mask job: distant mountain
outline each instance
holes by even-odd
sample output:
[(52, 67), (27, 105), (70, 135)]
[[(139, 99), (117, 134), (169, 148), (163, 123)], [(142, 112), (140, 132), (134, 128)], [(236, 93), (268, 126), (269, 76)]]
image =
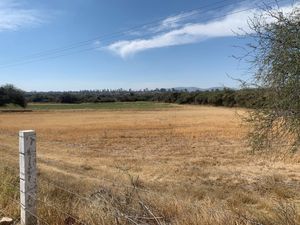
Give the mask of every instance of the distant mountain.
[[(207, 90), (212, 91), (219, 90), (223, 90), (228, 87), (221, 86), (223, 87), (212, 87), (205, 90)], [(231, 88), (227, 88), (229, 89), (231, 89)]]
[(176, 87), (172, 89), (175, 89), (177, 91), (183, 91), (187, 90), (189, 92), (199, 91), (203, 91), (206, 90), (201, 88), (195, 87)]
[[(196, 87), (176, 87), (172, 89), (175, 89), (177, 91), (183, 91), (187, 90), (188, 92), (203, 91), (208, 91), (223, 90), (228, 87), (220, 86), (222, 87), (213, 87), (205, 89)], [(228, 88), (231, 89), (233, 88)]]

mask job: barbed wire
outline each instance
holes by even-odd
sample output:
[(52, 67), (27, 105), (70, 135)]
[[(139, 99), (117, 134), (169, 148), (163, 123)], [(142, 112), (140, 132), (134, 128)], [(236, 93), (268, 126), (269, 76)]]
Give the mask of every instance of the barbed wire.
[[(40, 177), (39, 180), (41, 180), (45, 182), (49, 185), (50, 185), (59, 189), (75, 196), (78, 197), (78, 198), (92, 203), (94, 204), (96, 203), (92, 200), (75, 192), (65, 188), (55, 183)], [(133, 191), (141, 191), (145, 193), (152, 194), (156, 195), (161, 197), (161, 194), (151, 190), (147, 190), (139, 188), (134, 186), (126, 185), (116, 185), (112, 180), (110, 181), (114, 183), (113, 187), (119, 189), (123, 189), (124, 187), (129, 188)], [(111, 204), (104, 199), (102, 199), (106, 201), (106, 203)], [(131, 208), (132, 210), (136, 210), (137, 209)], [(88, 178), (82, 178), (85, 179), (90, 179)], [(116, 209), (118, 210), (119, 209), (115, 208)], [(99, 181), (98, 178), (97, 180)]]
[(69, 213), (66, 212), (60, 208), (54, 205), (42, 200), (35, 196), (29, 193), (26, 194), (28, 195), (37, 201), (43, 203), (45, 205), (55, 209), (57, 211), (64, 214), (69, 217), (73, 218), (76, 221), (83, 225), (88, 225), (82, 221), (83, 220), (78, 219)]
[[(82, 220), (77, 218), (69, 213), (61, 209), (61, 208), (47, 202), (39, 199), (39, 198), (32, 196), (34, 195), (28, 194), (30, 196), (36, 200), (40, 202), (49, 207), (53, 208), (57, 211), (64, 214), (70, 218), (74, 219), (75, 221), (80, 223), (80, 225), (89, 225), (83, 221)], [(107, 204), (109, 204), (111, 209), (115, 211), (120, 215), (124, 215), (119, 209), (115, 207), (110, 204), (105, 200)], [(90, 199), (87, 200), (92, 203), (93, 205), (97, 205)], [(129, 208), (133, 210), (137, 210), (133, 208), (127, 205), (127, 208)], [(113, 217), (116, 214), (112, 214)], [(81, 196), (77, 194), (75, 194), (78, 196)], [(84, 198), (82, 195), (81, 198)]]
[[(84, 225), (88, 225), (87, 223), (82, 220), (77, 218), (71, 214), (65, 211), (59, 207), (49, 203), (44, 200), (42, 200), (34, 195), (27, 193), (28, 196), (39, 202), (44, 204), (45, 206), (50, 207), (63, 214), (73, 219), (80, 224)], [(110, 205), (110, 208), (117, 213), (111, 213), (112, 216), (116, 216), (116, 214), (128, 220), (131, 220), (131, 218), (123, 213), (116, 207), (112, 205), (113, 204), (104, 199), (101, 199), (105, 201), (107, 205)], [(68, 190), (57, 185), (55, 185), (57, 188), (62, 189), (65, 191), (78, 197), (81, 199), (88, 201), (90, 203), (92, 203), (92, 205), (96, 206), (96, 203), (92, 200), (72, 191)], [(34, 216), (39, 220), (40, 220), (48, 225), (49, 223), (42, 219), (36, 215), (29, 212), (30, 214)], [(4, 182), (8, 185), (15, 187), (15, 184), (8, 182)], [(135, 211), (138, 210), (128, 205), (126, 207), (131, 209), (131, 210)], [(13, 198), (4, 193), (4, 195), (8, 197), (12, 200)], [(14, 200), (15, 203), (17, 203), (17, 200)], [(18, 204), (21, 206), (22, 206), (19, 202)], [(53, 183), (50, 184), (53, 185)]]
[[(57, 211), (64, 214), (80, 223), (80, 224), (87, 225), (86, 223), (60, 208), (41, 199), (29, 193), (26, 194), (28, 195), (37, 201), (41, 202), (42, 203), (45, 205), (55, 209)], [(95, 206), (96, 206), (96, 202), (91, 199), (88, 198), (75, 192), (68, 189), (62, 187), (51, 182), (47, 181), (47, 183), (57, 188), (75, 196), (79, 199), (82, 200), (84, 200), (90, 203)], [(118, 212), (119, 215), (123, 215), (118, 208), (113, 206), (111, 203), (104, 199), (101, 199), (105, 201), (107, 205), (110, 205), (110, 208), (115, 211)], [(8, 181), (4, 181), (5, 184), (15, 188), (16, 185), (15, 184)], [(136, 209), (132, 207), (127, 205), (127, 208), (129, 208), (134, 211), (136, 211)], [(20, 191), (20, 189), (18, 186), (17, 191)], [(42, 179), (42, 181), (46, 181), (45, 179)]]
[(3, 215), (3, 216), (7, 215), (7, 210), (3, 209), (0, 209), (0, 213), (4, 214)]
[[(80, 172), (78, 173), (84, 177), (79, 177), (82, 179), (87, 179), (96, 180), (101, 182), (105, 181), (111, 183), (112, 183), (113, 187), (118, 188), (129, 188), (133, 190), (140, 191), (146, 193), (153, 194), (161, 196), (161, 193), (154, 191), (149, 189), (141, 188), (133, 184), (131, 185), (126, 184), (122, 183), (117, 184), (115, 180), (104, 177), (94, 176), (86, 174)], [(49, 185), (51, 185), (63, 191), (73, 195), (77, 197), (78, 199), (87, 201), (90, 203), (97, 204), (93, 200), (80, 194), (65, 188), (55, 183), (45, 179), (40, 176), (38, 180), (45, 181)], [(61, 213), (73, 219), (81, 224), (86, 225), (86, 223), (70, 214), (59, 207), (37, 197), (27, 193), (31, 197), (47, 206), (52, 208)], [(224, 147), (250, 147), (246, 143), (234, 144), (235, 143), (229, 144), (198, 144), (197, 142), (195, 147), (202, 148), (210, 148), (217, 147), (219, 148)], [(113, 202), (108, 202), (104, 197), (102, 200), (109, 204), (112, 209), (119, 215), (123, 215), (126, 219), (130, 218), (122, 213), (117, 207), (113, 206)], [(6, 170), (16, 172), (18, 173), (18, 169), (15, 167), (1, 164), (0, 167)], [(48, 225), (50, 224), (31, 212), (25, 209), (26, 211), (37, 219)], [(294, 147), (294, 145), (286, 144), (281, 145), (274, 145), (274, 147)], [(17, 204), (23, 206), (18, 201), (4, 193), (0, 193), (9, 197), (12, 201), (17, 202)], [(4, 182), (15, 187), (17, 185), (8, 181)], [(56, 172), (66, 175), (66, 174), (59, 170)], [(130, 206), (126, 206), (133, 210), (137, 210)], [(0, 146), (9, 147), (6, 145), (0, 144)], [(48, 163), (42, 162), (42, 164), (50, 165)], [(70, 167), (73, 171), (79, 172)], [(42, 160), (42, 158), (38, 158), (38, 160)], [(16, 190), (20, 190), (19, 186)], [(69, 176), (73, 176), (70, 173)], [(123, 173), (127, 176), (128, 174)], [(18, 152), (17, 156), (20, 154)], [(128, 178), (132, 178), (131, 176)], [(169, 128), (172, 129), (174, 128)]]
[[(124, 188), (129, 188), (131, 189), (140, 191), (145, 192), (151, 194), (153, 194), (160, 195), (160, 194), (151, 190), (147, 189), (140, 188), (133, 185), (121, 184), (117, 184), (115, 180), (110, 179), (102, 177), (93, 176), (87, 175), (81, 173), (81, 175), (83, 175), (84, 176), (79, 178), (84, 179), (89, 179), (98, 181), (102, 182), (105, 181), (111, 183), (114, 188), (118, 188), (120, 189), (126, 187)], [(49, 183), (50, 184), (54, 184), (47, 180), (47, 181), (43, 178), (40, 177), (40, 179), (45, 181)], [(63, 172), (57, 171), (55, 172), (59, 173), (64, 174)], [(59, 187), (59, 185), (55, 184), (55, 185)], [(59, 188), (63, 189), (62, 187)]]
[[(122, 183), (123, 184), (118, 184), (117, 185), (116, 180), (109, 179), (104, 177), (95, 177), (81, 173), (82, 176), (85, 176), (80, 178), (83, 179), (90, 179), (95, 180), (99, 182), (101, 182), (105, 181), (111, 183), (113, 187), (119, 189), (128, 188), (150, 194), (161, 196), (161, 194), (149, 189), (146, 189), (140, 188), (134, 185), (129, 185)], [(40, 176), (39, 175), (39, 180), (46, 182), (51, 185), (59, 189), (69, 193), (78, 197), (82, 199), (91, 200), (85, 197), (67, 189), (60, 186), (55, 183), (45, 179)], [(62, 172), (58, 171), (56, 172), (60, 173), (65, 174)], [(1, 165), (2, 168), (3, 166), (4, 170), (6, 167)], [(19, 177), (19, 175), (17, 175), (15, 176)]]
[[(114, 180), (103, 177), (92, 176), (81, 173), (80, 174), (84, 176), (83, 179), (91, 179), (96, 180), (101, 182), (105, 181), (113, 184), (114, 187), (122, 188), (126, 187), (127, 188), (135, 189), (140, 191), (149, 193), (154, 194), (158, 194), (158, 193), (148, 189), (139, 188), (139, 187), (133, 185), (121, 184), (123, 185), (118, 184), (117, 185), (115, 180)], [(244, 144), (219, 144), (213, 145), (209, 144), (205, 145), (201, 144), (202, 145), (198, 145), (195, 147), (208, 147), (206, 148), (213, 147), (250, 147)], [(18, 171), (15, 168), (1, 165), (0, 166), (4, 168), (8, 168), (13, 171), (16, 172)], [(277, 145), (277, 147), (293, 147), (293, 145)], [(44, 163), (44, 164), (49, 165), (48, 163)], [(62, 172), (58, 171), (60, 173), (64, 173)], [(77, 171), (76, 171), (77, 173), (79, 172)], [(38, 159), (39, 161), (39, 158)]]
[(25, 208), (24, 208), (22, 204), (10, 196), (4, 192), (0, 193), (3, 194), (12, 201), (18, 205), (24, 209), (22, 210), (24, 210), (34, 217), (39, 221), (47, 225), (51, 225), (43, 219), (38, 216), (35, 214), (31, 212)]
[[(50, 185), (56, 188), (64, 191), (77, 197), (83, 199), (83, 200), (92, 202), (92, 200), (86, 197), (75, 192), (60, 186), (52, 182), (47, 181), (46, 183), (49, 185)], [(46, 181), (47, 180), (41, 179), (38, 180)]]
[[(80, 224), (87, 225), (87, 224), (82, 221), (78, 219), (72, 215), (68, 213), (56, 206), (40, 199), (37, 197), (29, 193), (26, 193), (26, 195), (27, 195), (34, 199), (35, 200), (40, 202), (52, 208), (53, 208), (58, 211), (72, 218), (78, 222), (80, 222)], [(9, 186), (15, 187), (15, 184), (14, 184), (10, 182), (6, 181), (5, 184), (7, 185), (11, 185)], [(17, 189), (20, 191), (20, 188)], [(80, 196), (78, 193), (77, 196)], [(6, 196), (8, 195), (4, 193)], [(77, 193), (73, 193), (71, 194), (75, 194)], [(72, 193), (69, 191), (68, 191), (68, 192)], [(81, 198), (83, 198), (82, 195)], [(66, 189), (65, 191), (67, 191)]]

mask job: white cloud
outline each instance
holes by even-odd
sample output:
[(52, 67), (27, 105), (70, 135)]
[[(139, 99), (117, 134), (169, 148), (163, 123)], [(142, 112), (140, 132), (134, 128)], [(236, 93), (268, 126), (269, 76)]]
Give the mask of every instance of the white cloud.
[(112, 44), (108, 46), (108, 49), (116, 53), (124, 58), (130, 55), (143, 51), (150, 49), (193, 43), (205, 40), (206, 39), (216, 37), (220, 37), (233, 36), (234, 34), (233, 30), (241, 27), (246, 28), (249, 12), (245, 13), (235, 14), (225, 18), (221, 20), (204, 23), (200, 23), (188, 24), (178, 29), (174, 29), (170, 31), (157, 35), (147, 39), (138, 39), (127, 41), (119, 41)]
[[(256, 14), (261, 12), (258, 10), (243, 10), (243, 8), (239, 8), (231, 12), (227, 16), (222, 18), (222, 19), (210, 21), (205, 23), (189, 23), (184, 25), (179, 28), (175, 26), (175, 28), (166, 32), (163, 32), (157, 35), (153, 35), (153, 36), (149, 38), (129, 40), (124, 40), (118, 41), (107, 46), (107, 49), (111, 51), (124, 58), (149, 49), (159, 48), (171, 46), (181, 45), (194, 43), (203, 41), (210, 38), (227, 37), (234, 36), (236, 32), (242, 29), (246, 31), (251, 32), (249, 28), (248, 23), (249, 18)], [(282, 10), (284, 12), (290, 12), (292, 8), (290, 7), (283, 7)], [(179, 15), (177, 23), (182, 19)], [(168, 20), (165, 20), (166, 24), (168, 24)], [(171, 25), (169, 23), (169, 27), (172, 26), (172, 22)]]
[(29, 26), (33, 26), (41, 23), (42, 21), (41, 16), (39, 11), (32, 9), (28, 9), (22, 8), (22, 4), (21, 6), (17, 1), (13, 0), (1, 0), (0, 5), (0, 31), (11, 30), (17, 30), (24, 27)]
[(188, 20), (190, 19), (198, 13), (197, 11), (190, 11), (192, 12), (188, 12), (177, 14), (178, 15), (168, 17), (161, 22), (157, 27), (150, 28), (150, 30), (155, 31), (160, 31), (164, 30), (177, 28), (181, 26), (183, 22)]
[(139, 36), (144, 35), (153, 34), (165, 31), (168, 31), (172, 29), (178, 28), (184, 25), (184, 22), (190, 20), (196, 15), (197, 15), (198, 11), (194, 11), (186, 12), (182, 13), (172, 16), (166, 18), (158, 23), (149, 23), (152, 25), (146, 25), (139, 29), (130, 30), (124, 34), (127, 34), (131, 36)]

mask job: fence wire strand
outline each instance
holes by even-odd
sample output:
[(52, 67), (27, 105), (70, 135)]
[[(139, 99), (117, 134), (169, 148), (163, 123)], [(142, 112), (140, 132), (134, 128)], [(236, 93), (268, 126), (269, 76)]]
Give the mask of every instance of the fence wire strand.
[(47, 206), (53, 208), (57, 211), (64, 214), (69, 217), (73, 219), (77, 222), (78, 222), (83, 225), (88, 225), (85, 223), (81, 220), (76, 218), (72, 215), (71, 214), (66, 212), (60, 208), (43, 200), (40, 199), (35, 196), (32, 195), (28, 193), (28, 195), (37, 201), (42, 203)]
[[(39, 221), (47, 225), (51, 225), (43, 219), (38, 216), (35, 214), (29, 211), (24, 208), (23, 208), (24, 210), (34, 217)], [(22, 204), (7, 194), (5, 193), (1, 193), (3, 194), (7, 197), (12, 201), (18, 205), (18, 206), (22, 207)]]
[[(88, 225), (88, 224), (65, 211), (59, 207), (49, 203), (44, 200), (42, 200), (39, 198), (35, 196), (28, 193), (28, 195), (37, 201), (44, 204), (46, 206), (50, 207), (63, 214), (73, 219), (80, 224), (84, 225)], [(49, 184), (59, 189), (69, 193), (75, 196), (81, 200), (84, 200), (92, 204), (92, 205), (96, 205), (96, 204), (93, 200), (83, 196), (75, 192), (71, 191), (67, 189), (57, 185), (53, 183), (47, 182), (47, 184)], [(106, 200), (103, 200), (108, 204), (109, 204), (113, 211), (115, 211), (118, 215), (127, 219), (129, 219), (129, 218), (117, 208), (113, 206)], [(10, 185), (11, 187), (15, 187), (15, 184), (6, 181), (5, 183), (6, 185)], [(28, 212), (43, 222), (42, 219), (37, 217), (30, 212)], [(131, 210), (136, 211), (136, 209), (132, 207), (128, 206)], [(4, 193), (4, 195), (11, 199), (12, 200), (13, 198)], [(17, 203), (17, 200), (15, 200), (13, 201)], [(114, 216), (117, 214), (113, 214), (111, 214)], [(19, 187), (17, 190), (20, 191)], [(18, 204), (21, 206), (21, 205), (19, 202)]]
[[(111, 183), (114, 188), (129, 188), (133, 191), (140, 191), (144, 193), (154, 194), (160, 196), (162, 195), (155, 191), (138, 187), (134, 184), (130, 185), (126, 184), (117, 184), (115, 180), (104, 177), (94, 176), (88, 175), (72, 169), (81, 175), (83, 179), (90, 179), (95, 180), (101, 182), (105, 181)], [(96, 205), (96, 202), (91, 199), (76, 192), (63, 187), (55, 183), (43, 178), (39, 175), (38, 179), (43, 182), (65, 192), (77, 197), (79, 200), (83, 200), (87, 202), (92, 203), (92, 205)], [(28, 195), (37, 201), (43, 203), (46, 207), (50, 207), (58, 212), (63, 214), (70, 218), (74, 219), (78, 223), (83, 225), (87, 225), (86, 223), (69, 213), (57, 206), (39, 198), (28, 193)], [(200, 144), (195, 147), (202, 148), (222, 148), (233, 147), (250, 148), (245, 142), (241, 144)], [(105, 198), (101, 199), (106, 202), (115, 213), (114, 215), (120, 216), (126, 219), (130, 222), (136, 224), (136, 222), (126, 215), (123, 214), (117, 207), (113, 206), (113, 202), (108, 202)], [(11, 166), (2, 164), (0, 167), (13, 173), (18, 173), (17, 177), (19, 178), (19, 172), (18, 168)], [(49, 223), (40, 217), (25, 209), (24, 210), (33, 216), (39, 221), (46, 225), (50, 225)], [(13, 202), (21, 206), (23, 205), (15, 199), (4, 192), (0, 193), (3, 194), (9, 198)], [(14, 187), (18, 191), (20, 191), (20, 187), (16, 188), (16, 184), (9, 181), (5, 181), (5, 183)], [(274, 145), (274, 147), (294, 147), (294, 145), (286, 144), (280, 145)], [(11, 146), (0, 144), (1, 147), (7, 148), (11, 148)], [(0, 208), (0, 212), (5, 215), (5, 211)], [(130, 206), (126, 206), (133, 210), (137, 210)], [(40, 163), (44, 164), (49, 165), (48, 163), (42, 162)], [(82, 148), (82, 146), (77, 146), (75, 143), (75, 147), (79, 147)], [(64, 172), (58, 171), (59, 174)], [(16, 136), (14, 135), (7, 135), (10, 136)], [(175, 127), (174, 129), (179, 127)], [(0, 149), (1, 151), (4, 149)], [(39, 158), (36, 159), (39, 160)]]

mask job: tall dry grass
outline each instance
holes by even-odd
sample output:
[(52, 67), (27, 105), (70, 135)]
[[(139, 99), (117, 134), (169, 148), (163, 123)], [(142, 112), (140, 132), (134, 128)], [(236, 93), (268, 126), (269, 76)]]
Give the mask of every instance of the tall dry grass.
[(16, 113), (0, 115), (0, 150), (2, 167), (10, 168), (1, 170), (0, 195), (0, 205), (1, 213), (19, 219), (19, 207), (11, 198), (18, 201), (18, 182), (17, 175), (18, 155), (17, 131), (21, 129), (36, 129), (38, 136), (38, 156), (39, 178), (38, 216), (50, 224), (184, 224), (214, 224), (251, 225), (268, 224), (285, 225), (300, 224), (299, 212), (300, 202), (300, 158), (298, 153), (293, 155), (287, 154), (253, 155), (244, 144), (243, 139), (246, 129), (242, 125), (235, 109), (209, 107), (182, 107), (153, 111), (93, 111), (37, 112), (25, 114)]

